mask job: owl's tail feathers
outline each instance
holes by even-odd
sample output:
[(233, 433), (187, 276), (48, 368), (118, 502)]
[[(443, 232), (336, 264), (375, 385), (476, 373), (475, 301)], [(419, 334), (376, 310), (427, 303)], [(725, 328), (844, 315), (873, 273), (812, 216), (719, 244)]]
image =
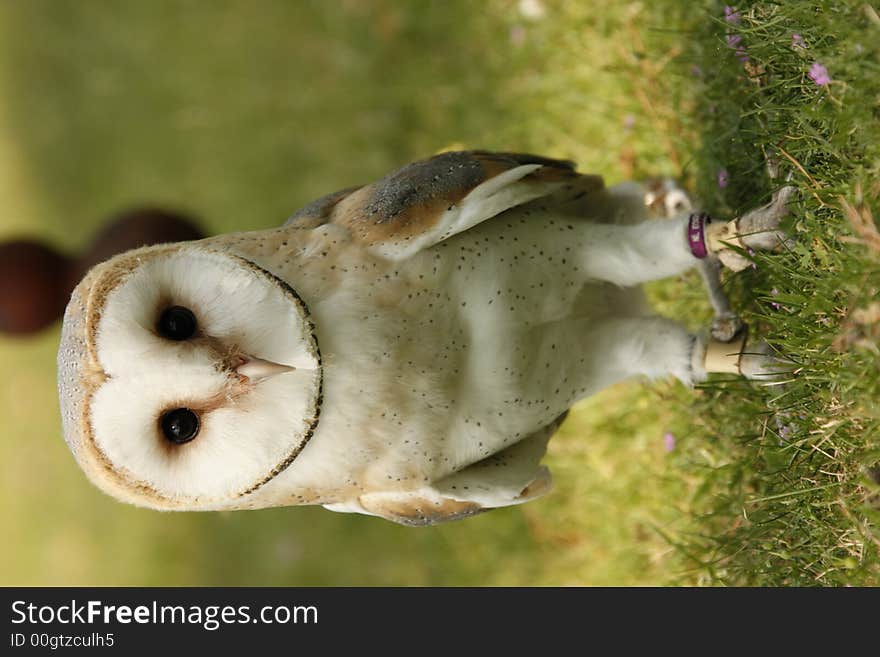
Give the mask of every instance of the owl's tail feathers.
[(395, 491), (368, 493), (361, 495), (358, 500), (359, 509), (328, 506), (331, 510), (356, 511), (381, 517), (399, 524), (414, 526), (430, 525), (461, 519), (495, 508), (523, 503), (541, 496), (552, 488), (552, 480), (549, 470), (543, 466), (539, 466), (528, 481), (521, 480), (516, 483), (486, 479), (483, 472), (471, 469), (476, 466), (471, 466), (442, 480), (435, 487), (425, 487), (410, 491)]
[[(381, 517), (396, 523), (413, 526), (433, 525), (443, 522), (465, 518), (487, 510), (476, 502), (459, 500), (445, 496), (430, 486), (410, 491), (395, 491), (368, 493), (361, 495), (358, 500), (360, 512)], [(330, 507), (326, 507), (332, 510), (342, 510)]]

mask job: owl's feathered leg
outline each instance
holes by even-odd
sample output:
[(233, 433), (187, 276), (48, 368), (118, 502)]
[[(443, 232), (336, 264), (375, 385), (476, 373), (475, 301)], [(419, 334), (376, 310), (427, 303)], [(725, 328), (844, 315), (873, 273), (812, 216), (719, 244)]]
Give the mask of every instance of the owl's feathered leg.
[[(704, 340), (673, 320), (657, 316), (642, 317), (619, 317), (586, 320), (564, 327), (577, 332), (577, 343), (567, 347), (580, 357), (571, 360), (571, 376), (576, 377), (574, 387), (578, 398), (584, 398), (618, 382), (637, 376), (657, 378), (673, 375), (687, 385), (703, 380), (707, 374), (702, 365), (705, 349)], [(549, 340), (562, 340), (555, 332), (547, 335)]]
[(751, 262), (742, 254), (746, 249), (773, 250), (788, 243), (788, 238), (780, 228), (780, 222), (788, 213), (788, 203), (794, 195), (793, 187), (784, 187), (776, 191), (769, 203), (727, 223), (708, 220), (704, 214), (683, 213), (666, 219), (646, 220), (647, 212), (639, 203), (639, 185), (618, 185), (605, 195), (598, 195), (585, 210), (585, 216), (606, 217), (611, 223), (598, 220), (579, 224), (584, 270), (589, 277), (629, 286), (678, 274), (706, 259), (719, 258), (728, 268), (738, 271)]
[(582, 254), (581, 269), (588, 278), (602, 280), (625, 286), (631, 286), (679, 274), (698, 264), (699, 260), (691, 251), (687, 241), (688, 215), (680, 215), (669, 219), (650, 220), (630, 225), (612, 225), (587, 222), (579, 225), (579, 246)]
[(693, 334), (678, 322), (663, 317), (609, 318), (593, 323), (583, 333), (581, 339), (589, 344), (589, 358), (579, 365), (580, 396), (585, 397), (622, 380), (638, 376), (657, 378), (673, 375), (688, 386), (706, 380), (708, 373), (719, 372), (739, 374), (747, 378), (774, 383), (780, 381), (792, 368), (790, 363), (778, 357), (765, 341), (748, 341), (744, 329), (731, 341), (722, 341), (704, 334)]
[[(605, 204), (605, 209), (612, 217), (614, 221), (602, 223), (630, 224), (639, 223), (651, 217), (658, 218), (670, 218), (693, 210), (694, 204), (688, 194), (672, 179), (655, 179), (642, 183), (631, 181), (620, 183), (608, 189), (605, 197), (613, 201)], [(730, 341), (742, 327), (742, 321), (732, 309), (722, 286), (720, 276), (721, 262), (716, 258), (703, 258), (698, 265), (711, 304), (715, 312), (711, 330), (712, 338), (723, 341)]]

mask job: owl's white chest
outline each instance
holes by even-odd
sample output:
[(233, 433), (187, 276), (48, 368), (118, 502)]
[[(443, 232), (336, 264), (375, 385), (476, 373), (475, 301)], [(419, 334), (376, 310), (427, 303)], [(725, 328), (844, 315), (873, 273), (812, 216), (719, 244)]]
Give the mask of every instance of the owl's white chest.
[(267, 493), (289, 502), (323, 502), (347, 498), (356, 490), (407, 488), (438, 479), (501, 450), (550, 424), (578, 399), (601, 387), (601, 359), (590, 339), (590, 322), (599, 317), (627, 313), (639, 304), (638, 292), (586, 280), (579, 266), (585, 247), (579, 225), (585, 220), (554, 216), (534, 204), (515, 209), (401, 262), (388, 262), (345, 240), (332, 226), (308, 232), (311, 242), (300, 241), (308, 233), (288, 229), (259, 244), (248, 246), (248, 255), (292, 284), (310, 309), (324, 365), (323, 403), (317, 431), (295, 462), (272, 482)]

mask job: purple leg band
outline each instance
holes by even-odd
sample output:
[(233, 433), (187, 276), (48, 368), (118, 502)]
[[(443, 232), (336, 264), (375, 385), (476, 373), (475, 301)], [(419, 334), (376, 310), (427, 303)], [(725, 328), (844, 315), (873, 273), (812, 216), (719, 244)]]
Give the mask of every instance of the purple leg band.
[(708, 216), (703, 213), (690, 214), (687, 232), (689, 246), (692, 253), (697, 259), (704, 259), (707, 255), (707, 249), (705, 241), (705, 226)]

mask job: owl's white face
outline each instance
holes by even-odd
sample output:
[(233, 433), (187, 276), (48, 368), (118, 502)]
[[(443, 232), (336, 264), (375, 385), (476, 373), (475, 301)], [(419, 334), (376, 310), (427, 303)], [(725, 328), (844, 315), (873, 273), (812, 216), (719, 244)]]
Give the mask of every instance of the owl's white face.
[(320, 357), (306, 307), (289, 285), (248, 260), (193, 244), (147, 248), (120, 256), (95, 268), (76, 289), (66, 314), (59, 357), (59, 382), (65, 437), (77, 459), (95, 483), (117, 497), (155, 508), (231, 508), (287, 467), (305, 445), (314, 430), (320, 409), (321, 377)]

